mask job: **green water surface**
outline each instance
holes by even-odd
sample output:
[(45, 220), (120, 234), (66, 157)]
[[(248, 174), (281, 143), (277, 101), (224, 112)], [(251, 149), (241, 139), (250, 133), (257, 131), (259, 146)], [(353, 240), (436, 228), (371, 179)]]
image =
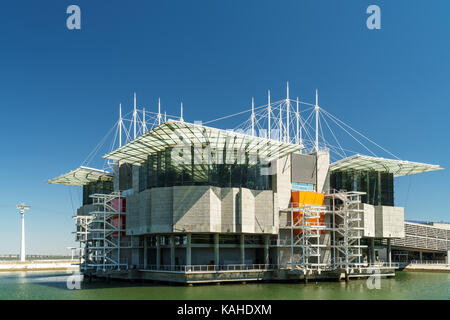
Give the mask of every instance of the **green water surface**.
[(380, 289), (368, 289), (366, 280), (352, 280), (348, 283), (343, 282), (295, 283), (258, 283), (213, 285), (179, 286), (136, 282), (132, 283), (118, 281), (106, 282), (97, 280), (90, 283), (82, 282), (80, 290), (68, 290), (66, 278), (71, 274), (64, 272), (9, 272), (0, 274), (0, 299), (195, 299), (211, 300), (216, 299), (267, 299), (271, 300), (276, 299), (445, 299), (450, 300), (450, 273), (427, 273), (397, 272), (396, 277), (387, 279), (381, 279)]

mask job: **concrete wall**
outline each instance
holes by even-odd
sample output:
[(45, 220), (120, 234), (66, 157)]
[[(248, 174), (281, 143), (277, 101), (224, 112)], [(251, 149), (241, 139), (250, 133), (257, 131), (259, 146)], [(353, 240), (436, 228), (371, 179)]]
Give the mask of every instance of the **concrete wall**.
[(274, 196), (271, 190), (260, 191), (243, 188), (224, 188), (205, 186), (177, 186), (175, 187), (153, 188), (127, 196), (127, 235), (139, 235), (151, 233), (192, 232), (201, 232), (216, 233), (225, 232), (262, 233), (275, 234), (279, 227), (274, 224), (276, 221), (277, 211), (274, 206)]
[[(212, 197), (211, 187), (207, 186), (181, 186), (179, 187), (173, 187), (173, 227), (174, 231), (195, 232), (212, 232), (212, 229), (216, 230), (220, 221), (212, 220), (217, 225), (211, 228), (211, 224), (212, 216), (215, 217), (218, 209), (216, 205), (213, 209), (211, 205)], [(170, 215), (170, 209), (164, 214)]]
[(154, 188), (150, 189), (151, 194), (150, 201), (150, 210), (151, 218), (150, 233), (165, 233), (174, 231), (173, 224), (173, 187), (163, 187), (161, 188)]
[(306, 183), (315, 185), (317, 181), (316, 172), (316, 158), (314, 154), (304, 154), (292, 153), (292, 182)]
[(328, 192), (328, 191), (330, 187), (329, 169), (330, 163), (330, 156), (328, 151), (319, 151), (317, 154), (317, 189), (316, 187), (317, 192)]
[(277, 160), (276, 163), (276, 176), (273, 176), (272, 181), (273, 190), (276, 194), (276, 197), (278, 201), (277, 205), (279, 209), (288, 208), (290, 202), (291, 196), (291, 187), (292, 189), (291, 180), (291, 154)]
[(404, 207), (379, 206), (375, 206), (375, 237), (380, 238), (401, 238), (405, 237), (404, 220)]
[(116, 160), (113, 165), (113, 188), (115, 192), (118, 192), (120, 190), (119, 183), (119, 166)]
[(237, 227), (236, 214), (240, 213), (236, 211), (237, 206), (239, 208), (238, 196), (239, 194), (239, 189), (235, 188), (221, 188), (221, 232), (238, 232)]
[(239, 220), (240, 228), (239, 232), (246, 233), (251, 233), (255, 232), (255, 201), (254, 197), (252, 193), (249, 189), (240, 188), (240, 222)]
[(375, 207), (371, 205), (367, 204), (360, 204), (360, 208), (364, 210), (362, 222), (362, 227), (364, 227), (363, 236), (364, 237), (375, 237)]
[(139, 168), (141, 167), (133, 165), (131, 171), (132, 169), (132, 188), (134, 193), (138, 193), (139, 191)]

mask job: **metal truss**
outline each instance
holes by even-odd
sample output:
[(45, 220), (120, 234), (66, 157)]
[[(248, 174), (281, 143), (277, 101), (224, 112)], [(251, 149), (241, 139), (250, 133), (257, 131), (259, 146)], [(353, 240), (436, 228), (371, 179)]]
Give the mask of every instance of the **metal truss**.
[[(105, 271), (115, 269), (128, 268), (128, 262), (121, 258), (121, 249), (131, 248), (133, 243), (121, 240), (122, 233), (126, 230), (122, 226), (122, 221), (121, 216), (125, 216), (120, 207), (122, 196), (119, 192), (114, 192), (110, 194), (94, 194), (89, 196), (93, 199), (93, 205), (95, 209), (85, 216), (76, 216), (75, 220), (77, 228), (76, 235), (76, 240), (80, 242), (80, 246), (84, 249), (84, 257), (80, 267), (87, 269), (92, 269)], [(113, 202), (117, 202), (117, 209), (114, 207)]]
[[(310, 270), (320, 271), (327, 270), (345, 269), (347, 273), (352, 269), (358, 269), (367, 265), (362, 259), (362, 249), (366, 247), (360, 243), (363, 232), (362, 217), (364, 211), (360, 208), (362, 192), (337, 192), (326, 195), (327, 206), (314, 206), (292, 207), (281, 211), (289, 213), (290, 222), (285, 226), (280, 226), (280, 229), (288, 229), (290, 234), (288, 241), (278, 247), (290, 247), (289, 269), (302, 271), (306, 273)], [(330, 259), (325, 258), (326, 253), (329, 253)], [(295, 219), (295, 212), (299, 218)]]
[(367, 247), (360, 244), (364, 229), (362, 225), (362, 220), (364, 211), (361, 207), (361, 196), (366, 193), (350, 191), (352, 192), (334, 192), (327, 195), (330, 200), (333, 213), (333, 224), (334, 228), (333, 241), (334, 254), (333, 265), (335, 269), (339, 268), (344, 269), (348, 272), (354, 268), (359, 268), (368, 265), (362, 261), (362, 248)]

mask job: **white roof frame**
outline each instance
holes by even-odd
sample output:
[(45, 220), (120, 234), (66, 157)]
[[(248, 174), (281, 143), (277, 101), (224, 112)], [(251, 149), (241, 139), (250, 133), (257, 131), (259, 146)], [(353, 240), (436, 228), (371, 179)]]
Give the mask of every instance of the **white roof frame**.
[(444, 169), (438, 165), (434, 165), (422, 163), (374, 157), (357, 154), (350, 157), (345, 158), (335, 162), (330, 165), (330, 171), (371, 170), (379, 172), (393, 173), (394, 177), (398, 177), (432, 171), (440, 170)]
[(260, 137), (253, 136), (232, 131), (225, 130), (184, 122), (172, 120), (168, 121), (156, 127), (150, 131), (140, 136), (123, 146), (103, 156), (105, 158), (135, 165), (140, 165), (146, 161), (149, 154), (154, 154), (169, 147), (179, 147), (209, 145), (211, 149), (223, 149), (226, 145), (228, 149), (244, 149), (250, 151), (254, 151), (258, 150), (260, 157), (264, 157), (268, 161), (275, 160), (295, 151), (301, 150), (303, 146)]
[(48, 184), (62, 184), (72, 186), (83, 186), (91, 182), (94, 182), (100, 180), (108, 181), (112, 181), (113, 177), (109, 172), (103, 170), (97, 169), (82, 166), (78, 168), (69, 172), (47, 181)]

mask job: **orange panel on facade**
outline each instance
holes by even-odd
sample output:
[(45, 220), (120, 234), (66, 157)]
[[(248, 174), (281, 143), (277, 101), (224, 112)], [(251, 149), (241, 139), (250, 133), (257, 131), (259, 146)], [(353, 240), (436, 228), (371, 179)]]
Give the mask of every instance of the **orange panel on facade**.
[[(291, 203), (294, 208), (305, 206), (324, 206), (324, 193), (320, 193), (308, 191), (291, 191)], [(320, 213), (319, 221), (314, 218), (309, 219), (305, 221), (305, 224), (312, 225), (320, 225), (324, 224), (325, 219), (324, 218), (324, 213)], [(293, 213), (293, 219), (295, 224), (302, 219), (302, 215), (303, 215), (301, 211)], [(302, 230), (294, 230), (294, 234), (298, 234), (302, 233)], [(321, 235), (325, 231), (320, 231)]]

